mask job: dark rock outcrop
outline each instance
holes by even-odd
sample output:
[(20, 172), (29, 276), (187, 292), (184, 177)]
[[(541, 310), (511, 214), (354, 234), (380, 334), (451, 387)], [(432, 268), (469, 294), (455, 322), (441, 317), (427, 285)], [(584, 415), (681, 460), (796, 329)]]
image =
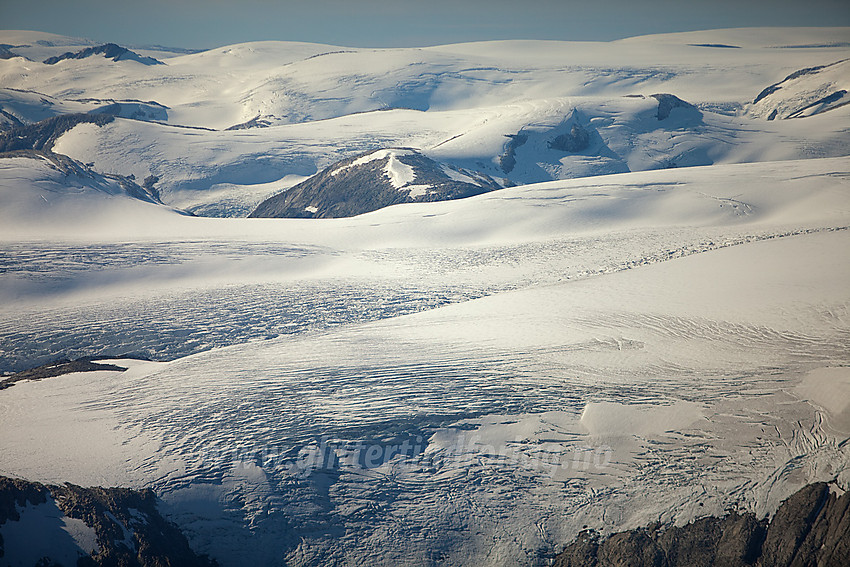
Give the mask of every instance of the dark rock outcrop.
[(796, 79), (803, 76), (813, 74), (825, 68), (825, 65), (824, 65), (801, 69), (790, 74), (783, 79), (783, 80), (768, 86), (759, 93), (753, 101), (754, 105), (768, 96), (778, 91), (782, 88), (782, 84)]
[(31, 369), (18, 372), (0, 381), (0, 390), (11, 387), (16, 382), (24, 380), (39, 380), (63, 375), (75, 372), (84, 372), (105, 370), (122, 372), (127, 370), (127, 368), (111, 364), (107, 364), (94, 362), (92, 358), (82, 358), (74, 360), (63, 359)]
[(102, 126), (113, 121), (115, 116), (104, 114), (95, 115), (80, 113), (75, 113), (52, 117), (33, 124), (15, 127), (0, 133), (0, 153), (23, 150), (51, 151), (56, 140), (69, 130), (82, 123), (91, 123)]
[(0, 108), (0, 130), (5, 130), (11, 128), (19, 127), (25, 125), (22, 121), (12, 114)]
[(158, 201), (160, 200), (160, 194), (159, 189), (155, 186), (160, 180), (159, 176), (152, 175), (148, 175), (143, 181), (143, 187), (146, 192), (152, 196)]
[(228, 127), (226, 130), (239, 130), (255, 128), (268, 128), (271, 124), (270, 120), (261, 119), (260, 115), (259, 115), (245, 122)]
[(729, 49), (739, 49), (742, 47), (735, 45), (724, 44), (714, 43), (700, 43), (698, 44), (688, 44), (689, 46), (698, 47), (716, 48)]
[(771, 521), (764, 544), (763, 553), (758, 564), (763, 567), (774, 566), (798, 566), (814, 565), (827, 567), (847, 565), (850, 560), (850, 492), (838, 497), (822, 482), (804, 488), (783, 503)]
[(46, 487), (37, 483), (31, 483), (24, 480), (0, 477), (0, 526), (8, 520), (17, 521), (21, 520), (17, 507), (24, 508), (28, 502), (35, 504), (41, 504), (46, 502), (46, 497), (48, 493)]
[[(65, 155), (55, 153), (49, 150), (38, 150), (22, 149), (9, 151), (0, 151), (0, 158), (9, 158), (22, 157), (32, 159), (43, 159), (49, 162), (51, 167), (61, 172), (67, 176), (75, 176), (86, 181), (88, 186), (93, 189), (100, 189), (110, 194), (115, 194), (114, 187), (116, 183), (120, 189), (130, 197), (151, 203), (163, 204), (160, 199), (158, 190), (153, 187), (142, 187), (135, 182), (133, 175), (125, 176), (117, 174), (102, 174), (96, 172), (86, 165)], [(191, 213), (174, 209), (179, 214), (191, 215)], [(0, 132), (0, 143), (4, 135)], [(48, 145), (52, 146), (52, 139)]]
[[(98, 549), (90, 555), (80, 557), (77, 566), (165, 567), (170, 566), (209, 567), (216, 565), (214, 560), (195, 554), (182, 532), (159, 514), (155, 494), (149, 489), (139, 491), (122, 488), (83, 488), (75, 485), (55, 486), (4, 477), (0, 477), (0, 531), (6, 522), (20, 521), (22, 512), (27, 506), (54, 503), (65, 517), (81, 520), (96, 533)], [(40, 564), (55, 564), (55, 558), (48, 557), (51, 547), (50, 534), (32, 534), (31, 542), (43, 542), (45, 555)], [(4, 556), (8, 544), (0, 540), (0, 557)]]
[(804, 488), (786, 500), (780, 507), (771, 521), (759, 520), (752, 514), (732, 513), (723, 518), (703, 518), (681, 527), (656, 525), (611, 535), (604, 539), (592, 531), (585, 531), (556, 557), (553, 567), (748, 567), (842, 567), (850, 557), (850, 492), (838, 497), (822, 482)]
[(148, 102), (134, 101), (115, 101), (93, 110), (88, 114), (97, 115), (102, 114), (144, 121), (159, 121), (164, 122), (168, 120), (168, 107), (153, 101)]
[(684, 108), (698, 110), (693, 105), (671, 94), (664, 93), (650, 95), (658, 101), (658, 104), (656, 116), (659, 121), (667, 119), (674, 108)]
[(399, 148), (368, 152), (339, 162), (297, 185), (262, 202), (249, 216), (255, 218), (334, 218), (354, 216), (400, 203), (429, 202), (463, 198), (502, 188), (492, 178), (477, 172), (471, 172), (440, 164), (411, 149)]
[(0, 60), (4, 60), (11, 59), (15, 57), (20, 57), (9, 49), (14, 46), (4, 44), (0, 44)]
[(516, 164), (516, 149), (526, 143), (528, 139), (527, 135), (520, 133), (515, 134), (509, 134), (505, 136), (509, 138), (504, 151), (500, 158), (500, 166), (503, 172), (507, 174), (513, 170)]
[(52, 65), (64, 60), (75, 59), (82, 59), (96, 55), (101, 55), (114, 61), (131, 60), (147, 65), (152, 65), (163, 64), (162, 62), (150, 57), (145, 57), (128, 49), (113, 43), (109, 43), (102, 45), (88, 48), (75, 52), (67, 52), (61, 55), (48, 58), (43, 61), (44, 64)]
[(548, 143), (548, 148), (570, 153), (577, 153), (583, 151), (589, 147), (590, 143), (590, 133), (584, 127), (577, 123), (574, 123), (569, 132), (558, 136)]
[(846, 106), (850, 101), (846, 84), (842, 84), (841, 77), (846, 75), (850, 60), (844, 59), (830, 64), (804, 68), (790, 74), (780, 81), (765, 87), (753, 100), (750, 113), (768, 120), (801, 118), (818, 114)]
[(90, 167), (62, 154), (53, 153), (52, 149), (57, 139), (79, 124), (90, 123), (100, 126), (110, 123), (116, 118), (110, 114), (92, 114), (74, 113), (49, 118), (33, 124), (17, 126), (5, 131), (0, 131), (0, 158), (23, 157), (36, 159), (43, 158), (50, 162), (51, 166), (69, 176), (72, 175), (92, 181), (91, 187), (105, 187), (116, 183), (128, 196), (151, 203), (162, 204), (158, 190), (154, 189), (153, 182), (143, 187), (136, 183), (133, 175), (125, 176), (117, 174), (102, 174), (94, 172)]

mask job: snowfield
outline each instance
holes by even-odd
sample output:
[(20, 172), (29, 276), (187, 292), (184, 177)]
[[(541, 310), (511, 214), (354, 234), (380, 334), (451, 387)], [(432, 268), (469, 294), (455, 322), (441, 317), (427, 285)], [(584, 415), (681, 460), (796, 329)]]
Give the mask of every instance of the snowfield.
[[(209, 554), (223, 565), (544, 565), (586, 526), (608, 533), (660, 521), (680, 524), (735, 508), (770, 515), (783, 499), (813, 480), (850, 490), (850, 106), (843, 106), (850, 30), (830, 29), (713, 30), (606, 42), (493, 42), (418, 49), (371, 50), (276, 42), (242, 44), (195, 54), (133, 49), (165, 65), (91, 57), (45, 65), (40, 60), (94, 44), (35, 32), (0, 32), (0, 40), (22, 56), (0, 61), (0, 109), (25, 126), (46, 116), (133, 102), (163, 105), (168, 119), (120, 116), (107, 125), (81, 124), (58, 138), (51, 154), (32, 152), (0, 157), (0, 372), (14, 372), (63, 357), (104, 356), (127, 372), (96, 371), (28, 381), (0, 390), (0, 474), (42, 482), (153, 488), (197, 552)], [(515, 185), (461, 200), (397, 205), (347, 219), (244, 219), (259, 202), (344, 159), (374, 151), (361, 160), (390, 159), (380, 173), (397, 185), (416, 181), (390, 148), (412, 148), (442, 163)], [(127, 182), (157, 176), (146, 201)]]

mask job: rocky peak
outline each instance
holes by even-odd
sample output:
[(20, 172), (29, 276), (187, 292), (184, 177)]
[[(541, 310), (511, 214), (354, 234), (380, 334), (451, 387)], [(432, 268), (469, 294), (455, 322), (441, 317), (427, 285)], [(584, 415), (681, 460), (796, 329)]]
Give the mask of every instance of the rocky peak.
[(353, 216), (400, 203), (429, 202), (462, 198), (502, 188), (493, 179), (486, 175), (439, 163), (410, 148), (387, 148), (364, 153), (336, 163), (301, 183), (264, 201), (251, 213), (250, 217), (305, 218), (332, 218)]

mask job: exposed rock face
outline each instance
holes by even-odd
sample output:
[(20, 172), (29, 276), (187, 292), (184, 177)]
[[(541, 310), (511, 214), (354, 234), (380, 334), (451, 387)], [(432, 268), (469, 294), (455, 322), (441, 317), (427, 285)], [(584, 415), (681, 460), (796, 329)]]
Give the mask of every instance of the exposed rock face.
[[(23, 480), (0, 477), (0, 526), (8, 520), (19, 521), (20, 517), (17, 507), (25, 507), (28, 501), (33, 504), (40, 504), (46, 502), (46, 487), (37, 483), (31, 483)], [(2, 550), (2, 540), (0, 540), (0, 550)]]
[(0, 390), (11, 387), (16, 382), (23, 380), (40, 380), (46, 378), (54, 377), (74, 372), (82, 372), (106, 370), (111, 371), (118, 371), (122, 372), (128, 370), (126, 368), (111, 364), (106, 364), (93, 362), (92, 359), (84, 358), (72, 361), (65, 359), (13, 374), (13, 375), (0, 381)]
[(659, 121), (667, 119), (674, 108), (681, 108), (696, 109), (693, 105), (671, 94), (663, 93), (650, 95), (658, 101), (658, 105), (656, 117)]
[(548, 144), (548, 148), (570, 153), (576, 153), (587, 149), (590, 143), (590, 135), (588, 131), (578, 123), (574, 123), (569, 132), (558, 136)]
[(19, 56), (13, 52), (9, 48), (13, 46), (4, 44), (0, 44), (0, 59), (4, 60), (13, 58)]
[[(109, 194), (116, 194), (115, 184), (130, 197), (151, 203), (163, 204), (160, 199), (158, 190), (152, 186), (142, 187), (135, 182), (133, 176), (124, 176), (116, 174), (103, 174), (93, 171), (90, 167), (62, 154), (58, 154), (48, 150), (33, 150), (23, 149), (4, 152), (0, 150), (0, 159), (19, 157), (47, 160), (54, 169), (63, 173), (67, 176), (75, 176), (90, 181), (90, 187), (100, 189)], [(2, 144), (4, 134), (0, 133), (0, 144)], [(182, 214), (192, 215), (183, 211), (176, 211)], [(49, 140), (47, 145), (52, 146), (53, 141)]]
[(91, 123), (102, 126), (113, 121), (115, 116), (104, 114), (95, 115), (78, 113), (52, 117), (30, 125), (19, 126), (0, 133), (0, 153), (21, 150), (29, 150), (50, 151), (55, 141), (65, 133), (81, 123)]
[(740, 46), (724, 44), (716, 43), (699, 43), (695, 44), (688, 44), (688, 45), (696, 47), (718, 48), (727, 49), (740, 49)]
[(850, 80), (847, 75), (850, 71), (850, 58), (830, 64), (806, 68), (795, 71), (782, 80), (765, 88), (757, 95), (748, 111), (752, 115), (769, 120), (779, 119), (802, 118), (837, 109), (850, 103)]
[(516, 164), (516, 149), (525, 144), (528, 140), (528, 136), (524, 134), (518, 133), (519, 134), (506, 135), (509, 139), (504, 151), (500, 158), (500, 167), (505, 174), (510, 173), (514, 168)]
[(370, 152), (339, 162), (292, 188), (261, 203), (249, 216), (256, 218), (333, 218), (354, 216), (399, 203), (430, 202), (462, 198), (502, 188), (492, 178), (480, 173), (463, 170), (438, 163), (411, 149), (397, 148)]
[(806, 487), (784, 502), (771, 521), (764, 544), (762, 557), (759, 562), (760, 566), (798, 566), (814, 565), (826, 567), (846, 566), (850, 560), (850, 492), (838, 497), (821, 482)]
[(582, 532), (554, 561), (554, 567), (741, 567), (745, 566), (766, 567), (841, 567), (850, 557), (850, 492), (838, 497), (823, 482), (806, 487), (784, 502), (771, 521), (757, 520), (753, 514), (740, 515), (733, 513), (723, 518), (704, 518), (682, 527), (651, 526), (612, 535), (605, 540), (593, 531)]
[(52, 65), (64, 60), (73, 59), (82, 59), (96, 55), (101, 55), (114, 61), (131, 60), (147, 65), (163, 64), (162, 62), (150, 57), (144, 57), (128, 49), (113, 43), (108, 43), (100, 46), (86, 48), (77, 52), (67, 52), (61, 55), (49, 58), (43, 61), (44, 64)]
[(270, 120), (262, 119), (260, 115), (259, 115), (245, 122), (228, 127), (226, 130), (239, 130), (255, 128), (265, 128), (269, 127), (272, 123)]
[(10, 113), (4, 110), (0, 109), (0, 130), (5, 130), (11, 128), (22, 126), (25, 125), (17, 117)]
[[(20, 522), (22, 516), (28, 513), (27, 507), (54, 503), (65, 517), (80, 520), (96, 534), (97, 551), (89, 555), (82, 555), (77, 562), (77, 566), (124, 566), (128, 567), (201, 566), (214, 566), (215, 562), (192, 551), (185, 537), (178, 528), (164, 519), (157, 510), (155, 494), (150, 490), (138, 491), (120, 488), (82, 488), (74, 485), (52, 486), (15, 479), (0, 477), (0, 533), (7, 522)], [(31, 534), (30, 543), (37, 542), (45, 547), (36, 551), (41, 565), (53, 565), (57, 559), (50, 556), (52, 534)], [(15, 542), (4, 542), (0, 536), (0, 558), (7, 556)]]
[(790, 74), (781, 81), (768, 86), (759, 93), (753, 101), (753, 104), (757, 104), (762, 100), (781, 89), (783, 84), (794, 80), (802, 76), (814, 74), (826, 67), (822, 65), (813, 67), (801, 69)]
[(91, 111), (90, 114), (100, 114), (109, 115), (144, 121), (160, 121), (164, 122), (168, 120), (167, 107), (155, 102), (122, 101), (120, 102), (113, 102), (97, 109)]
[(0, 158), (9, 157), (24, 157), (38, 159), (44, 158), (51, 163), (54, 168), (66, 174), (88, 179), (93, 182), (92, 187), (106, 187), (117, 183), (121, 190), (131, 197), (151, 203), (163, 204), (153, 184), (159, 180), (148, 182), (151, 178), (146, 179), (144, 188), (136, 183), (133, 176), (124, 176), (116, 174), (102, 174), (94, 172), (90, 167), (62, 154), (53, 153), (52, 148), (57, 139), (79, 124), (90, 123), (100, 126), (110, 123), (116, 118), (110, 114), (91, 114), (76, 113), (52, 117), (33, 124), (17, 126), (5, 131), (0, 131)]

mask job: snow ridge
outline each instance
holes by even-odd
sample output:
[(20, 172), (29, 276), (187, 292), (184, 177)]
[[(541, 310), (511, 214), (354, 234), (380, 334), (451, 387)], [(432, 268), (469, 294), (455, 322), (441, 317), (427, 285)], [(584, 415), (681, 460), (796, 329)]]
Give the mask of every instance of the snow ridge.
[(330, 172), (330, 175), (335, 176), (347, 170), (378, 160), (382, 161), (386, 160), (386, 164), (383, 169), (386, 176), (395, 188), (400, 189), (412, 183), (415, 179), (415, 173), (412, 167), (398, 160), (398, 156), (411, 155), (414, 153), (410, 150), (398, 149), (382, 149), (363, 156)]

